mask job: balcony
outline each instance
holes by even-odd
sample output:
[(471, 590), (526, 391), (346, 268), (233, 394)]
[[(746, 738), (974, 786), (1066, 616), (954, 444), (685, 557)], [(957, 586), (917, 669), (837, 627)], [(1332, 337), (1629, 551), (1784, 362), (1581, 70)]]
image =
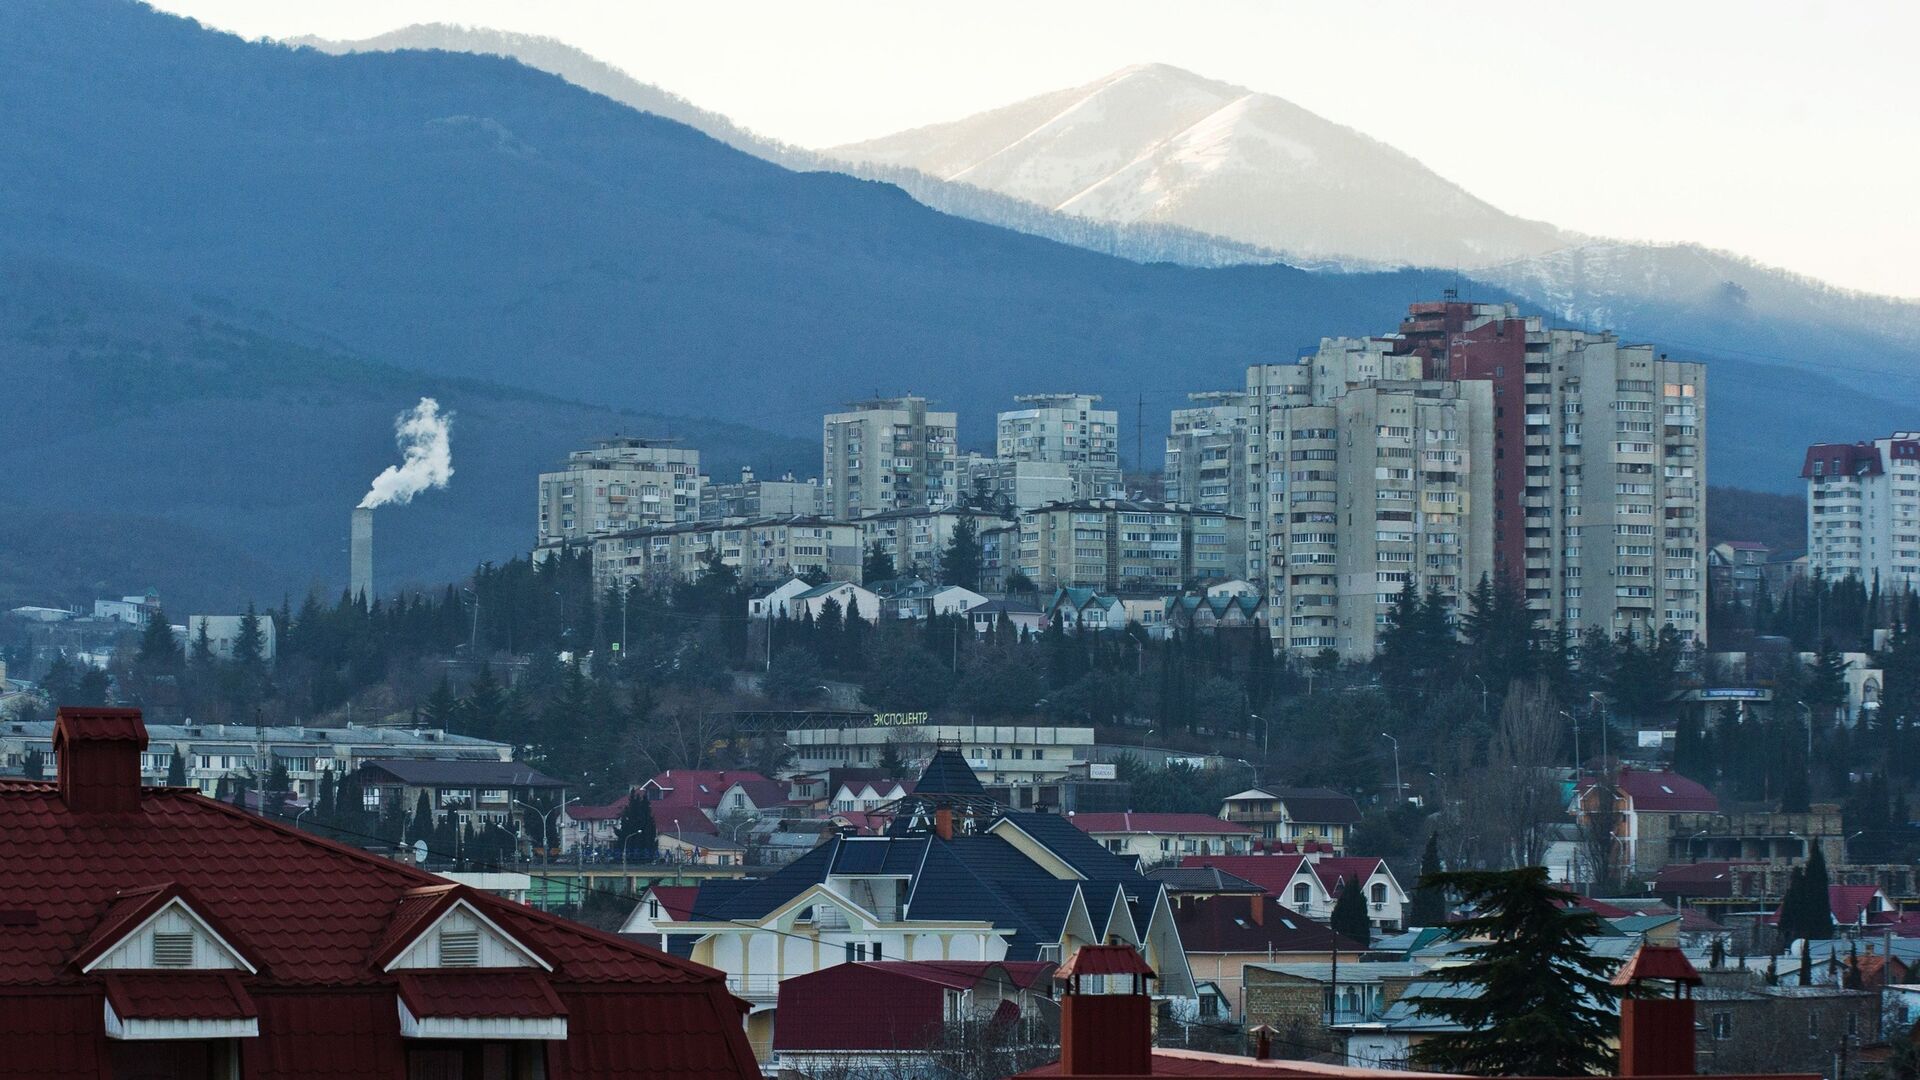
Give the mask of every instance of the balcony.
[(777, 1000), (778, 994), (779, 977), (775, 975), (761, 974), (757, 975), (727, 975), (727, 990), (737, 997), (752, 1002), (768, 1002)]

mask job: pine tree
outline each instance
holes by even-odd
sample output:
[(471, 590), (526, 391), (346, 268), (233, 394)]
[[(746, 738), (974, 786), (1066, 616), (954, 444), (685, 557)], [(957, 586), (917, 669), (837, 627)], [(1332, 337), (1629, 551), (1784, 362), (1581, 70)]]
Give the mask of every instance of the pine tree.
[(190, 661), (195, 668), (203, 670), (212, 666), (216, 658), (213, 650), (206, 620), (203, 618), (199, 624), (190, 650)]
[(1809, 840), (1812, 852), (1806, 864), (1804, 877), (1805, 885), (1804, 937), (1819, 940), (1830, 940), (1833, 936), (1833, 915), (1829, 892), (1830, 881), (1823, 850), (1817, 842)]
[(36, 749), (30, 749), (25, 754), (22, 761), (23, 777), (27, 780), (40, 780), (45, 778), (45, 758), (43, 753)]
[(1365, 945), (1371, 942), (1371, 925), (1363, 895), (1363, 888), (1356, 880), (1343, 882), (1329, 920), (1331, 929), (1342, 936)]
[(1477, 987), (1478, 994), (1420, 1000), (1419, 1012), (1448, 1020), (1465, 1030), (1436, 1034), (1413, 1048), (1413, 1060), (1421, 1069), (1482, 1075), (1570, 1076), (1613, 1073), (1616, 1057), (1609, 1044), (1617, 1027), (1615, 1004), (1621, 992), (1608, 978), (1616, 961), (1590, 953), (1586, 939), (1601, 933), (1604, 924), (1594, 912), (1573, 904), (1573, 895), (1550, 884), (1544, 867), (1527, 867), (1506, 871), (1468, 871), (1439, 874), (1429, 881), (1460, 896), (1475, 914), (1446, 928), (1445, 940), (1471, 943), (1461, 953), (1467, 963), (1444, 970), (1451, 984)]
[(459, 710), (463, 726), (467, 733), (478, 737), (492, 739), (499, 738), (506, 710), (505, 693), (498, 679), (493, 675), (490, 665), (483, 664)]
[(1430, 832), (1420, 865), (1420, 878), (1411, 900), (1410, 924), (1421, 927), (1436, 927), (1446, 924), (1446, 903), (1445, 890), (1431, 881), (1442, 872), (1438, 850), (1438, 833)]
[(171, 787), (185, 787), (187, 782), (186, 760), (176, 747), (170, 756), (166, 784)]
[(337, 797), (338, 793), (334, 770), (325, 768), (321, 774), (318, 789), (317, 804), (313, 815), (323, 823), (330, 823), (336, 818), (338, 811)]
[(616, 827), (616, 836), (621, 842), (623, 862), (636, 858), (646, 862), (653, 862), (657, 851), (657, 831), (650, 801), (640, 793), (631, 793)]
[(971, 516), (962, 515), (954, 528), (948, 544), (940, 555), (940, 576), (943, 583), (973, 590), (978, 589), (981, 570), (982, 553), (976, 524)]
[(418, 796), (404, 833), (405, 843), (412, 844), (421, 840), (432, 840), (435, 824), (431, 801), (427, 792), (421, 791)]
[(450, 731), (458, 709), (459, 702), (451, 686), (449, 677), (444, 673), (422, 708), (422, 719), (426, 727)]
[(137, 662), (140, 667), (154, 673), (177, 672), (183, 660), (183, 652), (163, 611), (156, 608), (146, 622), (137, 654)]
[(876, 583), (893, 579), (897, 573), (893, 558), (884, 549), (878, 540), (868, 544), (863, 559), (860, 583), (869, 587)]
[(265, 639), (261, 621), (252, 602), (250, 601), (242, 618), (233, 646), (233, 660), (244, 669), (255, 670), (264, 664)]

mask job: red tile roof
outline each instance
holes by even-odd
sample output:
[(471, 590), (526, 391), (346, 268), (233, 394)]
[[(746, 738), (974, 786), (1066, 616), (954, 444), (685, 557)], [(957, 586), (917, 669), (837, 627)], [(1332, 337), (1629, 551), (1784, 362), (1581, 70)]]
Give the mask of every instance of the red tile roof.
[(1247, 836), (1254, 831), (1248, 826), (1200, 813), (1124, 813), (1080, 813), (1070, 818), (1074, 825), (1089, 833), (1205, 834)]
[(1265, 890), (1268, 894), (1282, 897), (1303, 862), (1304, 856), (1296, 854), (1184, 856), (1179, 865), (1183, 867), (1213, 867), (1253, 882)]
[[(1172, 909), (1183, 947), (1190, 953), (1329, 953), (1338, 950), (1360, 951), (1364, 946), (1299, 913), (1266, 894), (1206, 897), (1183, 900)], [(1257, 917), (1253, 906), (1259, 905)]]
[(1613, 985), (1626, 986), (1634, 981), (1648, 979), (1669, 981), (1697, 985), (1702, 982), (1701, 976), (1681, 950), (1676, 947), (1642, 944), (1632, 957), (1613, 977)]
[(1113, 945), (1086, 945), (1079, 948), (1054, 973), (1055, 979), (1062, 980), (1085, 975), (1136, 975), (1153, 976), (1153, 971), (1131, 945), (1117, 944)]
[(416, 1017), (455, 1019), (507, 1018), (514, 1019), (549, 1019), (567, 1016), (567, 1010), (544, 975), (537, 971), (517, 970), (471, 970), (455, 972), (402, 972), (398, 977), (398, 995)]
[(1618, 785), (1631, 798), (1634, 812), (1695, 812), (1716, 813), (1719, 809), (1717, 798), (1700, 783), (1669, 770), (1651, 771), (1623, 767), (1618, 774)]
[(1878, 887), (1870, 885), (1828, 885), (1829, 904), (1836, 922), (1840, 924), (1858, 924), (1862, 922), (1862, 915), (1874, 910), (1875, 898), (1882, 895)]
[(1611, 919), (1628, 917), (1638, 914), (1650, 914), (1650, 912), (1635, 912), (1594, 898), (1576, 894), (1571, 904), (1588, 910), (1605, 919)]
[(173, 1020), (178, 1019), (226, 1020), (250, 1019), (258, 1016), (258, 1008), (233, 971), (134, 972), (114, 971), (104, 977), (106, 999), (121, 1019)]
[(1322, 857), (1311, 862), (1312, 871), (1330, 895), (1337, 895), (1344, 882), (1351, 881), (1363, 884), (1384, 867), (1384, 860), (1378, 857)]
[(665, 913), (676, 921), (687, 921), (693, 918), (693, 906), (699, 890), (698, 886), (656, 886), (649, 887), (647, 894), (657, 900)]
[[(0, 909), (32, 909), (34, 924), (0, 928), (0, 986), (56, 984), (79, 979), (70, 962), (89, 947), (96, 949), (103, 920), (122, 925), (153, 898), (121, 893), (126, 882), (172, 881), (191, 892), (192, 906), (279, 983), (341, 985), (381, 980), (373, 961), (400, 925), (412, 925), (426, 902), (414, 891), (458, 889), (429, 874), (300, 832), (177, 788), (146, 790), (135, 814), (101, 818), (69, 811), (52, 784), (0, 782)], [(547, 953), (569, 980), (697, 983), (718, 977), (710, 970), (485, 894), (462, 889), (468, 900), (529, 947)]]
[(131, 742), (146, 746), (147, 737), (139, 709), (125, 708), (63, 706), (59, 710), (55, 733), (56, 746), (62, 739), (81, 738), (91, 742)]

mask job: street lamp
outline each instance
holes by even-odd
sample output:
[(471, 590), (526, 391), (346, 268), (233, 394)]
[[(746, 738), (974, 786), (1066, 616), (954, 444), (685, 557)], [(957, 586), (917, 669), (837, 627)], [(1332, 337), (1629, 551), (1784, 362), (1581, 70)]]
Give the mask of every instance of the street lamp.
[(1582, 765), (1582, 761), (1579, 750), (1579, 742), (1580, 726), (1577, 716), (1565, 710), (1557, 710), (1558, 714), (1569, 719), (1572, 725), (1573, 737), (1574, 765), (1575, 779), (1577, 783), (1579, 771)]
[(1488, 718), (1488, 690), (1483, 678), (1476, 674), (1471, 674), (1471, 676), (1481, 689), (1481, 710), (1483, 722)]
[(548, 828), (550, 814), (561, 810), (575, 802), (582, 801), (582, 797), (573, 797), (543, 812), (536, 807), (517, 799), (512, 800), (514, 804), (534, 812), (540, 819), (542, 823), (542, 837), (543, 861), (550, 862), (549, 832)]
[(1270, 720), (1256, 713), (1249, 713), (1249, 718), (1262, 722), (1262, 751), (1263, 759), (1270, 757)]
[(1404, 799), (1404, 789), (1401, 782), (1400, 766), (1397, 739), (1388, 733), (1382, 732), (1381, 737), (1387, 739), (1393, 747), (1396, 787), (1396, 804)]

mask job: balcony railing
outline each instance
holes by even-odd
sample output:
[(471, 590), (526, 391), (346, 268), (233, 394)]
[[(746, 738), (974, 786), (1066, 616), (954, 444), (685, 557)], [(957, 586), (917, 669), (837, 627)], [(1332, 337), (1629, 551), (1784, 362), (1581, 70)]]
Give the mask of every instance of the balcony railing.
[(738, 997), (751, 1001), (775, 1000), (778, 996), (779, 977), (775, 975), (758, 974), (754, 975), (727, 975), (727, 985), (729, 992)]

